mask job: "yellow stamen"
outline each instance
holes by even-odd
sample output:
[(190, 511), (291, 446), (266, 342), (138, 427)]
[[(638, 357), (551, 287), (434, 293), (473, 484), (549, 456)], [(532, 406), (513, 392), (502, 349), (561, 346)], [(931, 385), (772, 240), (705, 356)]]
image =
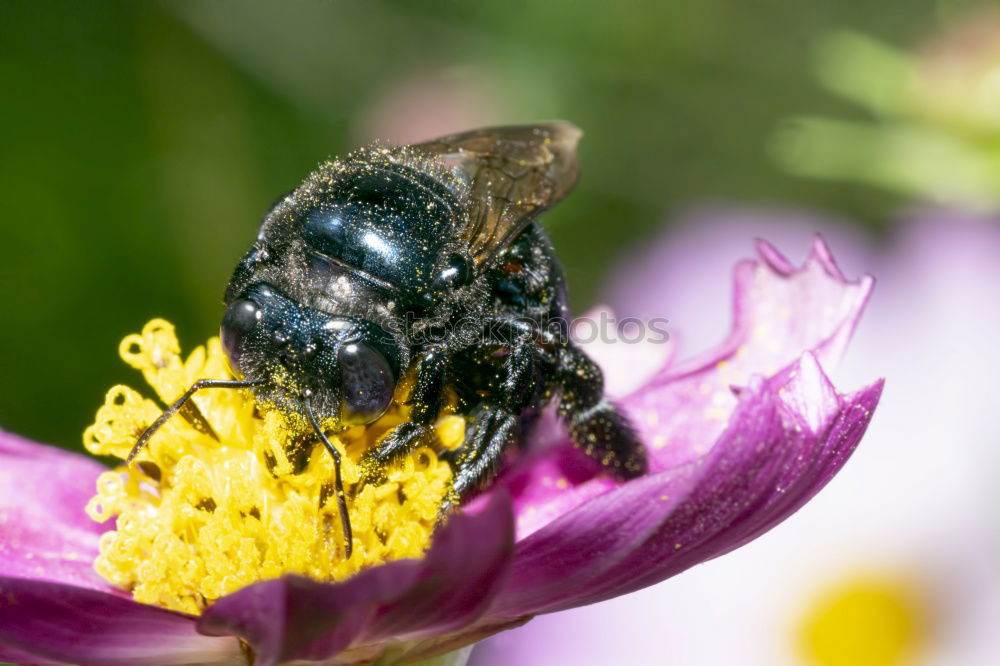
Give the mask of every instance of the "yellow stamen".
[[(87, 513), (100, 523), (117, 516), (116, 529), (103, 534), (95, 569), (110, 582), (130, 590), (138, 601), (196, 614), (220, 597), (256, 581), (294, 572), (322, 580), (342, 580), (362, 569), (394, 559), (421, 556), (430, 541), (441, 503), (451, 485), (451, 468), (430, 447), (421, 447), (388, 470), (383, 484), (358, 485), (360, 456), (392, 427), (408, 419), (409, 408), (396, 401), (385, 416), (369, 426), (352, 427), (329, 439), (342, 454), (342, 471), (353, 534), (353, 555), (345, 561), (343, 533), (332, 483), (334, 473), (332, 457), (312, 438), (306, 452), (281, 413), (270, 409), (258, 414), (251, 394), (240, 390), (206, 389), (192, 399), (219, 437), (218, 442), (179, 414), (159, 430), (131, 467), (121, 466), (98, 477), (98, 493), (87, 506)], [(172, 324), (154, 319), (137, 335), (126, 336), (120, 347), (121, 358), (143, 374), (165, 405), (174, 401), (198, 378), (231, 378), (218, 338), (212, 338), (183, 361)], [(84, 444), (92, 453), (125, 458), (141, 432), (161, 413), (161, 406), (124, 385), (110, 389), (93, 425), (84, 432)], [(452, 449), (462, 443), (465, 421), (454, 414), (440, 417), (436, 427), (441, 445)]]

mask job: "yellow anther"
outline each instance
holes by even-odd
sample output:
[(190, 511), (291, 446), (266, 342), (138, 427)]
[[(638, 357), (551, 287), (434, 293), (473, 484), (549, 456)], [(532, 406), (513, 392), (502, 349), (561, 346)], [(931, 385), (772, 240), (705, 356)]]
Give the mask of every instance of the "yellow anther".
[[(203, 390), (193, 400), (219, 437), (218, 441), (177, 415), (159, 430), (131, 467), (122, 466), (102, 474), (86, 512), (100, 523), (115, 518), (115, 529), (103, 534), (95, 569), (110, 582), (130, 590), (138, 601), (196, 614), (214, 600), (258, 580), (295, 572), (322, 580), (340, 581), (360, 570), (393, 559), (421, 556), (430, 542), (442, 500), (451, 488), (451, 469), (432, 448), (422, 447), (388, 470), (384, 484), (359, 487), (361, 455), (392, 427), (408, 419), (408, 408), (395, 403), (384, 417), (367, 427), (353, 427), (330, 439), (343, 457), (342, 472), (353, 533), (353, 556), (345, 561), (342, 528), (332, 490), (333, 461), (320, 444), (314, 445), (302, 470), (296, 468), (292, 435), (282, 414), (273, 410), (255, 413), (253, 398), (247, 391)], [(153, 320), (138, 334), (126, 337), (119, 348), (122, 359), (142, 373), (164, 403), (174, 400), (199, 378), (230, 378), (226, 359), (216, 337), (183, 360), (173, 327), (163, 320)], [(140, 433), (160, 414), (161, 406), (126, 386), (111, 388), (93, 424), (84, 432), (84, 444), (92, 453), (125, 458)], [(441, 417), (435, 429), (444, 449), (458, 448), (464, 436), (465, 420), (453, 414)]]

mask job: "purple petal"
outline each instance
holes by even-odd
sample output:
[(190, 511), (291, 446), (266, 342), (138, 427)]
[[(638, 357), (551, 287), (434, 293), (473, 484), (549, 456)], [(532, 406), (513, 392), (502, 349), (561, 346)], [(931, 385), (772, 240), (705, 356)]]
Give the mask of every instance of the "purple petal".
[(64, 662), (45, 658), (25, 652), (21, 652), (10, 646), (2, 646), (0, 649), (0, 659), (4, 660), (3, 664), (59, 664)]
[(483, 613), (504, 581), (510, 563), (514, 545), (513, 515), (509, 499), (504, 493), (497, 493), (475, 513), (455, 516), (437, 536), (422, 565), (421, 575), (416, 585), (407, 590), (392, 607), (384, 608), (371, 632), (366, 632), (366, 638), (378, 640), (393, 636), (409, 637), (447, 632), (467, 625)]
[(199, 630), (210, 635), (234, 634), (242, 637), (255, 649), (259, 665), (291, 660), (326, 660), (351, 646), (371, 646), (390, 638), (418, 638), (452, 631), (471, 625), (483, 614), (507, 576), (513, 545), (513, 519), (509, 499), (499, 492), (476, 513), (456, 514), (438, 534), (424, 559), (391, 562), (365, 571), (341, 583), (322, 583), (294, 576), (254, 584), (216, 602), (199, 620)]
[(799, 363), (771, 380), (754, 379), (740, 395), (726, 430), (708, 454), (683, 465), (644, 477), (597, 497), (518, 542), (511, 578), (490, 613), (514, 617), (529, 613), (549, 612), (606, 599), (650, 585), (749, 541), (790, 515), (829, 481), (856, 446), (868, 424), (882, 387), (880, 382), (852, 396), (837, 396), (812, 354), (807, 354)]
[(198, 630), (207, 635), (237, 635), (253, 647), (258, 664), (268, 665), (291, 659), (325, 660), (348, 648), (374, 620), (378, 608), (395, 600), (400, 591), (413, 585), (419, 574), (419, 562), (412, 560), (390, 563), (361, 573), (339, 585), (322, 583), (299, 576), (288, 576), (253, 584), (217, 601), (199, 620)]
[[(598, 464), (568, 444), (564, 433), (560, 431), (557, 442), (541, 442), (532, 437), (532, 447), (516, 465), (497, 481), (497, 485), (513, 496), (516, 521), (516, 536), (518, 541), (589, 500), (615, 488), (617, 484), (609, 476), (600, 474), (601, 469)], [(539, 425), (549, 425), (545, 422)]]
[(6, 432), (0, 432), (0, 576), (52, 581), (107, 591), (114, 589), (94, 572), (93, 563), (97, 556), (99, 535), (109, 528), (97, 524), (85, 514), (84, 507), (96, 491), (96, 477), (106, 469), (95, 461), (83, 456), (34, 443)]
[(690, 361), (664, 369), (660, 376), (623, 401), (650, 450), (653, 469), (664, 469), (687, 462), (705, 453), (723, 430), (737, 399), (731, 388), (745, 386), (752, 374), (773, 375), (807, 351), (814, 353), (825, 368), (833, 367), (841, 356), (871, 293), (873, 281), (869, 276), (853, 283), (845, 280), (822, 240), (817, 237), (805, 266), (796, 271), (777, 250), (760, 240), (757, 245), (760, 260), (737, 264), (734, 303), (735, 322), (729, 338), (718, 348)]
[(191, 617), (95, 590), (52, 582), (0, 577), (0, 659), (22, 662), (92, 664), (101, 666), (179, 664), (230, 661), (240, 656), (239, 643), (231, 638), (217, 638), (199, 635)]
[[(768, 243), (757, 243), (758, 260), (741, 262), (735, 269), (734, 320), (733, 330), (721, 347), (679, 365), (668, 362), (645, 386), (618, 401), (630, 416), (651, 455), (653, 473), (684, 465), (706, 454), (721, 436), (738, 401), (732, 388), (746, 385), (753, 374), (774, 375), (807, 351), (814, 352), (827, 368), (838, 360), (872, 291), (873, 281), (869, 276), (852, 283), (844, 278), (823, 241), (816, 237), (805, 265), (797, 270)], [(499, 481), (514, 497), (519, 540), (587, 501), (614, 488), (615, 484), (579, 453), (562, 446), (539, 447), (535, 441), (535, 450)]]
[(623, 259), (606, 288), (603, 300), (618, 316), (665, 317), (670, 320), (671, 337), (682, 348), (683, 356), (688, 357), (716, 346), (725, 336), (732, 323), (732, 271), (735, 261), (752, 251), (748, 238), (763, 238), (797, 257), (802, 249), (809, 248), (818, 230), (835, 253), (838, 263), (848, 275), (857, 275), (875, 265), (868, 239), (847, 222), (802, 211), (784, 209), (748, 210), (717, 206), (701, 206), (684, 214), (671, 228), (671, 232), (645, 244)]
[[(669, 644), (677, 663), (771, 666), (786, 661), (788, 619), (801, 617), (827, 586), (857, 571), (894, 572), (926, 591), (926, 600), (942, 612), (926, 638), (939, 663), (1000, 664), (996, 627), (1000, 621), (1000, 580), (996, 576), (998, 522), (994, 510), (1000, 491), (995, 480), (1000, 426), (991, 411), (1000, 403), (1000, 391), (990, 369), (1000, 367), (1000, 348), (994, 340), (1000, 327), (1000, 261), (1000, 217), (977, 219), (950, 211), (931, 211), (924, 220), (902, 219), (879, 244), (841, 245), (826, 234), (841, 266), (877, 267), (878, 284), (848, 354), (833, 376), (855, 387), (883, 374), (891, 381), (862, 445), (838, 478), (794, 517), (749, 547), (639, 593), (534, 620), (520, 630), (495, 638), (492, 654), (477, 646), (474, 664), (642, 663)], [(692, 295), (661, 296), (662, 284), (646, 297), (670, 305), (671, 319), (702, 332), (713, 330), (711, 322), (694, 321), (712, 308), (697, 309), (697, 296), (716, 303), (725, 287), (711, 276), (711, 266), (723, 266), (728, 260), (716, 252), (746, 243), (745, 219), (756, 216), (752, 211), (736, 219), (698, 220), (700, 226), (660, 240), (658, 246), (672, 245), (670, 270), (686, 255), (702, 263), (702, 272), (691, 272), (687, 284), (699, 285)], [(803, 234), (813, 227), (812, 220), (797, 220)], [(686, 299), (687, 311), (677, 312), (678, 298)]]

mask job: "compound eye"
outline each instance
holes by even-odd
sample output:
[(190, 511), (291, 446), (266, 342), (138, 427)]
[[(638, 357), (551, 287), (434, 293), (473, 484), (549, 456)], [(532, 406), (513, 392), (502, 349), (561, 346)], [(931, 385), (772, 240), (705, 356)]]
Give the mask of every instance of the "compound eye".
[(384, 355), (364, 342), (353, 342), (342, 345), (338, 353), (342, 393), (341, 412), (341, 422), (350, 425), (363, 425), (373, 422), (383, 414), (390, 405), (395, 387), (395, 380), (390, 366)]
[(230, 304), (223, 317), (220, 334), (221, 338), (221, 343), (233, 370), (239, 372), (246, 341), (262, 317), (262, 311), (257, 303), (248, 299), (239, 299)]
[(454, 253), (448, 257), (442, 270), (439, 274), (435, 281), (435, 288), (457, 288), (468, 284), (472, 278), (472, 269), (471, 260), (462, 254)]

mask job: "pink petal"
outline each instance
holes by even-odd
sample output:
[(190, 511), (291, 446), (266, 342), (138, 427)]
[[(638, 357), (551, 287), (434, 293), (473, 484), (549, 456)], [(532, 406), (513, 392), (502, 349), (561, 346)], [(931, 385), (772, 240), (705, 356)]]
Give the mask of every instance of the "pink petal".
[(255, 650), (258, 665), (268, 665), (290, 660), (326, 660), (351, 646), (374, 646), (374, 655), (382, 650), (377, 644), (392, 638), (419, 639), (468, 627), (478, 620), (505, 581), (513, 545), (513, 521), (509, 500), (499, 492), (477, 512), (453, 516), (437, 535), (424, 559), (395, 561), (365, 571), (341, 583), (324, 583), (293, 576), (255, 584), (217, 601), (199, 620), (199, 630), (210, 635), (232, 634), (243, 637)]
[(828, 482), (852, 452), (868, 424), (881, 390), (881, 382), (851, 396), (837, 396), (812, 354), (771, 380), (754, 379), (739, 397), (727, 428), (709, 453), (700, 458), (636, 480), (596, 497), (518, 542), (511, 579), (494, 604), (491, 614), (510, 617), (559, 610), (616, 596), (650, 585), (753, 539), (794, 512)]
[[(824, 242), (817, 236), (805, 265), (797, 270), (770, 245), (758, 241), (758, 260), (738, 263), (735, 272), (734, 327), (727, 339), (716, 349), (684, 363), (674, 364), (669, 361), (642, 387), (618, 402), (629, 414), (651, 453), (652, 471), (662, 471), (691, 462), (709, 452), (723, 432), (738, 401), (733, 389), (747, 384), (753, 374), (774, 375), (807, 351), (814, 353), (826, 368), (837, 362), (874, 287), (870, 276), (854, 282), (845, 280)], [(564, 446), (536, 446), (534, 450), (499, 482), (514, 496), (518, 538), (524, 538), (556, 518), (615, 487), (615, 483), (579, 453)]]
[(36, 663), (70, 663), (95, 666), (185, 664), (208, 662), (231, 662), (241, 654), (238, 642), (231, 638), (212, 638), (196, 633), (194, 618), (88, 588), (37, 580), (0, 577), (0, 659)]
[(773, 375), (807, 351), (814, 353), (825, 368), (831, 368), (838, 362), (871, 294), (873, 281), (869, 276), (853, 283), (845, 280), (822, 240), (817, 237), (805, 266), (797, 270), (771, 246), (760, 240), (757, 245), (759, 260), (736, 265), (733, 331), (721, 347), (684, 363), (665, 368), (660, 376), (623, 401), (651, 450), (655, 470), (681, 464), (705, 453), (722, 431), (737, 400), (731, 388), (744, 386), (752, 374)]
[(113, 590), (92, 568), (97, 555), (99, 535), (109, 528), (96, 523), (85, 514), (84, 507), (96, 491), (96, 477), (106, 469), (95, 461), (84, 456), (37, 444), (5, 432), (0, 432), (0, 576), (44, 580), (108, 591)]

